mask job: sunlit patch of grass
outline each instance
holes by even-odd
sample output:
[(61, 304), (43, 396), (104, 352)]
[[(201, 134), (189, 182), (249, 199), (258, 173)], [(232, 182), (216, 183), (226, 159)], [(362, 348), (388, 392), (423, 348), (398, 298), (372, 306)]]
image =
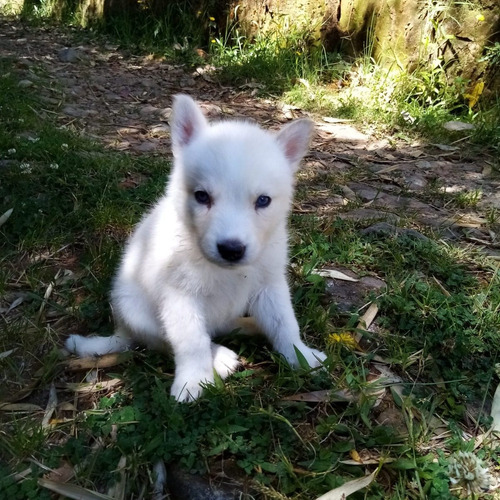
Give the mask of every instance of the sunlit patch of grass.
[(314, 42), (314, 34), (318, 28), (305, 22), (301, 27), (293, 27), (282, 23), (278, 17), (273, 22), (273, 26), (266, 34), (258, 33), (251, 38), (244, 34), (237, 22), (229, 25), (224, 35), (213, 37), (209, 46), (213, 64), (219, 68), (219, 75), (223, 80), (252, 85), (257, 84), (256, 89), (282, 90), (291, 86), (294, 82), (298, 82), (307, 87), (312, 83), (317, 83), (325, 80), (332, 71), (335, 59), (334, 55), (327, 54), (320, 45)]

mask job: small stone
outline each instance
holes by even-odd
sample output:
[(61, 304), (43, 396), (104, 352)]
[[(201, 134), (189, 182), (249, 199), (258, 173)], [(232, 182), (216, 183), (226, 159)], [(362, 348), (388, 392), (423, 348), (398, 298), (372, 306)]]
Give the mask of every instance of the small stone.
[(445, 123), (444, 122), (443, 126), (446, 130), (453, 131), (459, 131), (472, 130), (476, 127), (472, 124), (459, 121), (449, 121)]
[(77, 108), (68, 105), (63, 108), (62, 112), (67, 115), (76, 118), (82, 118), (87, 116), (91, 113), (90, 112), (89, 110), (84, 110)]
[(156, 114), (160, 112), (160, 109), (153, 106), (149, 104), (146, 104), (140, 108), (139, 113), (144, 116), (145, 115)]
[(357, 221), (368, 220), (385, 220), (393, 222), (399, 222), (399, 217), (395, 214), (379, 210), (363, 208), (360, 208), (344, 213), (338, 215), (339, 218), (345, 220), (353, 220)]
[(159, 114), (160, 118), (164, 120), (168, 120), (170, 117), (172, 113), (172, 109), (168, 107), (160, 110), (159, 109)]
[(424, 241), (430, 241), (427, 237), (417, 231), (413, 229), (399, 228), (392, 224), (385, 222), (378, 222), (360, 231), (364, 235), (389, 236), (407, 236)]
[(187, 78), (182, 78), (180, 82), (179, 83), (182, 88), (192, 87), (196, 85), (196, 81), (191, 77), (185, 77)]
[(348, 187), (360, 198), (364, 201), (371, 201), (375, 199), (380, 194), (380, 190), (371, 186), (367, 184), (357, 183), (350, 183)]
[(340, 186), (340, 187), (345, 198), (349, 199), (347, 200), (355, 201), (356, 199), (356, 194), (350, 187), (346, 186)]
[(58, 51), (58, 57), (61, 62), (71, 63), (81, 59), (81, 55), (79, 51), (73, 48), (67, 48), (67, 47)]
[(427, 170), (428, 169), (432, 168), (432, 166), (430, 162), (426, 160), (420, 160), (415, 163), (415, 167), (416, 166), (419, 168)]
[(406, 177), (405, 178), (405, 183), (410, 190), (418, 191), (424, 189), (427, 185), (428, 183), (426, 179), (422, 176), (418, 174), (413, 174)]
[(378, 235), (386, 236), (384, 235), (396, 235), (398, 232), (398, 228), (395, 226), (386, 222), (378, 222), (378, 223), (371, 225), (365, 229), (361, 230), (361, 234), (366, 235), (373, 235), (371, 234)]
[(157, 149), (158, 145), (156, 142), (150, 141), (145, 141), (141, 143), (133, 146), (133, 149), (140, 152), (151, 152)]

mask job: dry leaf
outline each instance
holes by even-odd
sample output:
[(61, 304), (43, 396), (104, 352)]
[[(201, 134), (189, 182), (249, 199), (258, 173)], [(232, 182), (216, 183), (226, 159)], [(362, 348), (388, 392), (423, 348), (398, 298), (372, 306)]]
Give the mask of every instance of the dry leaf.
[(112, 497), (115, 500), (124, 500), (126, 492), (126, 480), (127, 478), (126, 473), (126, 469), (127, 461), (126, 456), (122, 456), (120, 459), (115, 472), (119, 472), (119, 478), (108, 491), (108, 495)]
[(8, 313), (15, 308), (21, 304), (24, 300), (24, 296), (19, 296), (12, 302), (8, 308), (7, 313)]
[(336, 279), (346, 281), (354, 282), (358, 282), (359, 280), (336, 270), (332, 270), (324, 269), (325, 270), (321, 270), (317, 271), (317, 270), (312, 271), (312, 274), (314, 274), (318, 275), (322, 277)]
[(97, 358), (93, 357), (80, 358), (67, 360), (63, 363), (68, 371), (80, 371), (98, 368), (107, 368), (115, 366), (127, 361), (132, 358), (133, 354), (130, 350), (126, 352), (104, 355)]
[(399, 384), (403, 382), (402, 378), (397, 375), (390, 370), (386, 365), (379, 363), (373, 363), (372, 366), (383, 376), (377, 380), (385, 385), (394, 384)]
[(42, 428), (46, 428), (50, 427), (50, 421), (53, 414), (56, 409), (58, 402), (57, 393), (54, 385), (52, 382), (49, 392), (49, 399), (46, 408), (43, 420), (42, 421)]
[(357, 326), (358, 329), (368, 329), (373, 322), (377, 314), (379, 309), (376, 303), (372, 302), (367, 310), (360, 319)]
[(435, 144), (431, 143), (430, 145), (434, 146), (443, 151), (454, 151), (458, 149), (458, 147), (449, 145), (439, 144)]
[(432, 168), (432, 166), (430, 162), (426, 160), (420, 160), (415, 163), (415, 166), (422, 169), (428, 169)]
[(0, 227), (7, 222), (13, 211), (13, 207), (5, 212), (0, 216)]
[(398, 164), (396, 165), (390, 165), (381, 169), (376, 172), (376, 174), (380, 175), (381, 174), (388, 173), (392, 171), (394, 171), (402, 167), (402, 165)]
[(28, 403), (0, 403), (0, 411), (21, 412), (27, 412), (27, 413), (43, 411), (43, 408), (37, 405)]
[(491, 416), (493, 420), (492, 423), (492, 431), (500, 432), (500, 385), (498, 385), (493, 398), (491, 412)]
[(340, 461), (340, 463), (348, 465), (353, 465), (357, 466), (364, 465), (379, 465), (382, 460), (384, 464), (385, 463), (390, 463), (395, 461), (395, 459), (393, 458), (380, 458), (378, 459), (365, 459), (360, 462), (353, 459), (348, 459)]
[(354, 120), (350, 119), (348, 119), (329, 117), (322, 117), (322, 120), (327, 123), (342, 123), (351, 122)]
[(411, 157), (416, 158), (418, 158), (425, 154), (424, 153), (424, 152), (420, 150), (410, 150), (408, 153)]
[(93, 383), (69, 383), (65, 384), (66, 388), (75, 392), (90, 393), (97, 392), (110, 389), (121, 384), (123, 380), (115, 378), (110, 380)]
[(317, 498), (316, 500), (343, 500), (348, 496), (364, 488), (372, 483), (376, 475), (377, 471), (374, 471), (372, 474), (350, 481), (337, 488), (334, 489)]
[(153, 500), (162, 500), (165, 498), (164, 491), (166, 486), (167, 478), (167, 473), (165, 465), (163, 461), (160, 460), (154, 464), (153, 470), (155, 479), (153, 487)]
[(68, 483), (62, 483), (54, 481), (48, 479), (40, 478), (37, 483), (43, 487), (74, 500), (114, 500), (112, 497), (95, 492), (79, 486)]
[(298, 401), (318, 403), (323, 402), (350, 402), (358, 399), (348, 391), (344, 390), (335, 391), (327, 390), (320, 390), (306, 393), (295, 394), (295, 395), (284, 397), (283, 400), (292, 401)]
[(5, 358), (9, 356), (18, 349), (16, 348), (5, 351), (1, 353), (0, 354), (0, 360)]

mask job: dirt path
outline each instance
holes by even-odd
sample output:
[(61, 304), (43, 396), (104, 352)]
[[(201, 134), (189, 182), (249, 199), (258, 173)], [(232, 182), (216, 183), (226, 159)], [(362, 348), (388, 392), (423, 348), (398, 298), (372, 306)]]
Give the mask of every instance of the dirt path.
[[(93, 41), (75, 42), (71, 35), (52, 27), (30, 27), (1, 18), (0, 55), (15, 59), (23, 75), (22, 85), (35, 87), (43, 103), (37, 113), (54, 118), (61, 125), (105, 143), (107, 147), (139, 155), (144, 153), (171, 157), (168, 125), (172, 95), (181, 92), (188, 93), (200, 101), (207, 115), (212, 118), (242, 116), (254, 119), (268, 128), (277, 128), (291, 119), (304, 116), (305, 112), (269, 99), (257, 99), (251, 84), (241, 87), (221, 87), (211, 75), (209, 66), (193, 70), (161, 59), (131, 55), (112, 45)], [(375, 220), (398, 221), (402, 216), (409, 215), (415, 227), (430, 226), (445, 237), (469, 241), (490, 254), (500, 257), (499, 242), (494, 232), (500, 208), (499, 177), (493, 169), (495, 159), (485, 153), (479, 156), (471, 152), (466, 140), (456, 142), (454, 146), (409, 144), (363, 134), (345, 122), (316, 115), (317, 132), (299, 180), (304, 200), (295, 206), (298, 211), (341, 216), (348, 219), (366, 220), (366, 226)]]

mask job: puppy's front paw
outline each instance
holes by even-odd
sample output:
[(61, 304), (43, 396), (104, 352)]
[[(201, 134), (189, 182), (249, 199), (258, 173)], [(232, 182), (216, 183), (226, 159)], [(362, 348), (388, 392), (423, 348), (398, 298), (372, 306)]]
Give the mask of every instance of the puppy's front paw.
[(290, 365), (294, 368), (299, 368), (301, 364), (294, 349), (297, 349), (307, 362), (310, 367), (313, 368), (320, 366), (326, 358), (326, 354), (316, 349), (311, 348), (307, 346), (303, 343), (299, 345), (292, 346), (293, 352), (284, 353), (285, 356)]
[(196, 400), (201, 396), (203, 389), (202, 384), (213, 383), (214, 379), (212, 369), (206, 373), (193, 369), (192, 371), (183, 370), (179, 373), (176, 373), (171, 389), (170, 393), (178, 402), (190, 402)]
[(306, 359), (310, 367), (313, 368), (321, 366), (326, 359), (326, 354), (316, 349), (311, 348), (307, 348), (307, 355), (301, 349), (300, 351)]
[(212, 344), (212, 348), (213, 364), (214, 369), (222, 379), (224, 379), (237, 370), (240, 364), (237, 354), (233, 351), (221, 345), (216, 344)]

